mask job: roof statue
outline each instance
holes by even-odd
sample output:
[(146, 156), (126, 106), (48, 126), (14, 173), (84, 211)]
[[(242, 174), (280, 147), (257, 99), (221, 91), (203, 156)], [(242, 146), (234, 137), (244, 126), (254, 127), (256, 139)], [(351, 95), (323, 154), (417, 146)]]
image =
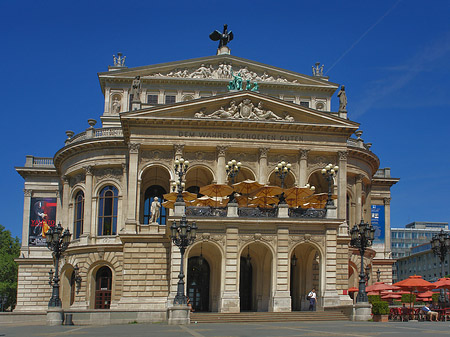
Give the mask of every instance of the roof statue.
[(220, 31), (216, 30), (212, 32), (209, 36), (211, 40), (215, 41), (219, 41), (218, 51), (218, 55), (220, 53), (228, 53), (229, 55), (229, 49), (227, 45), (232, 39), (233, 41), (233, 33), (232, 31), (228, 32), (227, 29), (227, 24), (224, 24), (223, 33), (220, 33)]
[(124, 56), (122, 57), (123, 54), (120, 52), (118, 52), (118, 56), (116, 58), (116, 55), (113, 55), (114, 66), (117, 67), (123, 67), (125, 66), (125, 62), (126, 56)]
[(320, 62), (316, 62), (315, 65), (316, 66), (312, 66), (312, 70), (313, 76), (317, 76), (322, 77), (323, 75), (323, 71), (324, 65), (321, 65), (320, 67)]
[(340, 90), (337, 95), (339, 98), (339, 112), (344, 112), (346, 111), (347, 103), (347, 99), (345, 90), (345, 86), (343, 85), (342, 85)]

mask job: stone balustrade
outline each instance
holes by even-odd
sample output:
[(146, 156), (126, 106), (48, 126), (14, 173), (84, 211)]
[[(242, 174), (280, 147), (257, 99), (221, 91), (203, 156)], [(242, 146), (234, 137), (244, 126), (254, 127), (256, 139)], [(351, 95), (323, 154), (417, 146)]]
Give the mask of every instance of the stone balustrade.
[(65, 144), (66, 146), (72, 144), (83, 141), (83, 140), (95, 138), (111, 138), (109, 137), (121, 138), (123, 137), (123, 133), (122, 129), (120, 127), (116, 128), (108, 128), (90, 129), (90, 128), (85, 131), (66, 139)]

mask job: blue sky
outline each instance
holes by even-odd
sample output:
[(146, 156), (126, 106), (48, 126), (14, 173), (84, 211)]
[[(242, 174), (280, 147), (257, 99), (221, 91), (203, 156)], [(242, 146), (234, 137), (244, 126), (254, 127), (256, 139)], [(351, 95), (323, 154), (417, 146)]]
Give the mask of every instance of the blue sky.
[[(21, 236), (23, 200), (23, 179), (15, 172), (14, 166), (24, 166), (26, 154), (51, 158), (64, 144), (66, 130), (81, 132), (88, 127), (87, 120), (91, 118), (99, 119), (103, 108), (103, 99), (97, 75), (112, 64), (112, 55), (121, 50), (127, 57), (127, 66), (133, 67), (211, 55), (215, 54), (217, 43), (209, 40), (209, 33), (227, 23), (236, 36), (229, 46), (234, 55), (310, 75), (313, 63), (321, 61), (330, 81), (346, 85), (349, 118), (361, 123), (364, 141), (373, 143), (372, 151), (380, 157), (381, 167), (390, 167), (392, 176), (402, 179), (392, 188), (391, 223), (398, 228), (412, 221), (450, 221), (446, 202), (450, 187), (450, 152), (448, 144), (450, 112), (450, 1), (441, 0), (427, 1), (355, 1), (188, 1), (50, 1), (0, 1), (1, 52), (0, 57), (0, 110), (4, 119), (1, 137), (3, 152), (0, 180), (3, 192), (0, 196), (0, 222), (16, 236)], [(332, 106), (337, 111), (338, 101), (335, 96)]]

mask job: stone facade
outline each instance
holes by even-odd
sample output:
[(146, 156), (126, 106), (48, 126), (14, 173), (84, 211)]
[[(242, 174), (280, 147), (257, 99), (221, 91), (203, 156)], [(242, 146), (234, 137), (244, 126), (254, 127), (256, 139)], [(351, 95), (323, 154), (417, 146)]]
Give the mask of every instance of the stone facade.
[[(105, 102), (101, 128), (94, 128), (96, 122), (89, 119), (89, 127), (78, 135), (68, 131), (64, 146), (51, 159), (28, 156), (25, 166), (16, 168), (25, 180), (22, 253), (19, 259), (18, 311), (45, 310), (50, 294), (48, 272), (52, 265), (52, 256), (39, 236), (39, 226), (60, 222), (74, 234), (61, 264), (61, 295), (64, 310), (79, 313), (88, 322), (99, 308), (111, 313), (119, 311), (154, 313), (149, 315), (129, 314), (144, 321), (159, 320), (172, 305), (176, 292), (181, 259), (179, 250), (170, 240), (170, 224), (186, 212), (189, 221), (196, 221), (199, 228), (197, 239), (187, 250), (185, 256), (186, 290), (198, 311), (237, 312), (241, 310), (264, 311), (306, 310), (307, 306), (305, 296), (313, 286), (318, 290), (319, 306), (327, 308), (352, 303), (345, 290), (355, 285), (359, 255), (349, 248), (348, 227), (363, 220), (370, 221), (372, 204), (389, 205), (390, 187), (398, 181), (379, 168), (379, 160), (357, 132), (359, 125), (340, 113), (330, 111), (331, 97), (339, 86), (324, 77), (308, 76), (228, 55), (216, 56), (138, 68), (114, 67), (99, 76)], [(222, 210), (198, 209), (187, 204), (173, 210), (164, 208), (157, 222), (149, 223), (149, 206), (151, 199), (169, 193), (178, 179), (173, 163), (182, 157), (191, 163), (184, 180), (186, 190), (197, 193), (199, 188), (213, 183), (230, 184), (225, 168), (227, 162), (235, 158), (243, 163), (235, 182), (251, 179), (262, 184), (281, 185), (274, 168), (281, 161), (291, 162), (291, 169), (285, 180), (285, 188), (314, 185), (317, 193), (327, 193), (328, 186), (320, 171), (329, 163), (340, 166), (332, 187), (336, 197), (335, 206), (322, 211), (311, 209), (300, 217), (288, 206), (280, 205), (270, 212), (258, 212), (231, 205)], [(388, 241), (366, 252), (365, 264), (382, 269), (383, 280), (390, 281), (386, 271), (391, 267)], [(237, 69), (251, 81), (259, 81), (258, 90), (228, 90), (228, 66)], [(389, 227), (389, 211), (386, 207), (384, 224)], [(54, 217), (38, 215), (56, 209)], [(133, 81), (141, 81), (133, 89), (132, 100), (130, 88)], [(38, 207), (50, 207), (44, 212)]]

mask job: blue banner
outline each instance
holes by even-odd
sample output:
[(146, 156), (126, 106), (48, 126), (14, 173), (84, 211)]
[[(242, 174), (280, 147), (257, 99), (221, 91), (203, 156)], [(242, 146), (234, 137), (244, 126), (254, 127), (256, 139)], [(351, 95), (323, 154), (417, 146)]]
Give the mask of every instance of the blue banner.
[(372, 225), (375, 229), (375, 237), (373, 242), (376, 244), (377, 243), (384, 243), (385, 241), (385, 206), (383, 205), (372, 205), (371, 208), (371, 223)]

